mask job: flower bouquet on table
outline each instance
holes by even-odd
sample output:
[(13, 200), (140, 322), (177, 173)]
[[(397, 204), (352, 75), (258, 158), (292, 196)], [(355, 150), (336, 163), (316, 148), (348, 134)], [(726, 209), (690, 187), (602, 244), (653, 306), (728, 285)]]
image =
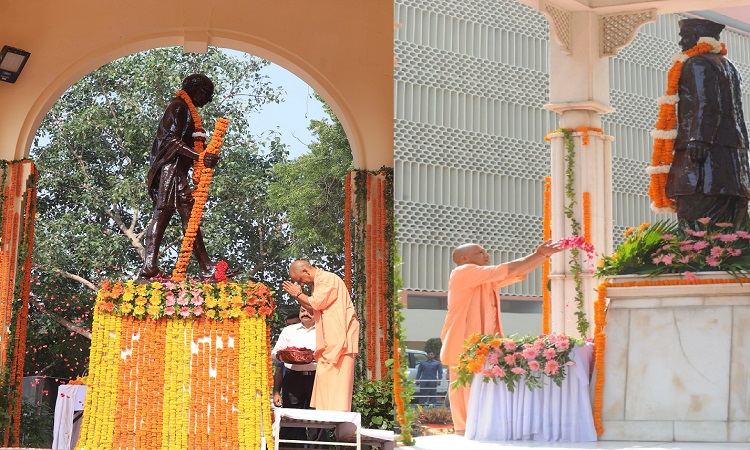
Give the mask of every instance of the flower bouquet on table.
[(695, 278), (693, 272), (708, 271), (726, 271), (738, 278), (750, 272), (750, 224), (742, 227), (735, 227), (729, 223), (720, 223), (712, 224), (709, 218), (698, 219), (698, 229), (682, 227), (675, 221), (663, 221), (652, 225), (646, 222), (636, 229), (630, 228), (624, 232), (626, 239), (611, 256), (604, 256), (596, 272), (596, 276), (603, 276), (629, 274), (639, 274), (652, 276), (670, 273), (684, 273), (688, 279)]
[(313, 350), (307, 348), (291, 346), (283, 349), (278, 350), (276, 356), (279, 361), (290, 364), (307, 364), (313, 362), (314, 358), (314, 354)]
[(542, 387), (544, 382), (542, 376), (546, 375), (559, 386), (566, 375), (566, 367), (574, 365), (571, 356), (572, 346), (584, 344), (583, 340), (560, 334), (553, 334), (536, 336), (528, 335), (519, 337), (515, 335), (508, 337), (497, 335), (486, 335), (474, 334), (464, 343), (464, 352), (459, 355), (459, 361), (456, 384), (460, 386), (470, 385), (475, 374), (482, 374), (484, 382), (492, 381), (496, 383), (500, 381), (505, 383), (509, 391), (513, 392), (522, 379), (529, 390)]

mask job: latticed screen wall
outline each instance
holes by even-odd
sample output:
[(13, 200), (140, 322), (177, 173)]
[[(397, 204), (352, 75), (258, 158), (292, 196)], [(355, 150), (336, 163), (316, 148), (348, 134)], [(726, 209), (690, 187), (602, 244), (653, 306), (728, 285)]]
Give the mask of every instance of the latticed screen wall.
[[(550, 31), (543, 15), (515, 0), (395, 0), (395, 21), (401, 25), (395, 36), (395, 116), (394, 133), (395, 165), (395, 214), (405, 290), (446, 292), (452, 264), (450, 252), (455, 246), (472, 241), (481, 244), (490, 252), (493, 263), (508, 261), (532, 252), (541, 239), (543, 179), (550, 171), (549, 146), (543, 136), (558, 126), (557, 115), (542, 108), (548, 101), (548, 44)], [(602, 117), (604, 132), (615, 137), (613, 145), (613, 212), (616, 246), (625, 228), (665, 218), (651, 213), (647, 194), (648, 178), (644, 170), (650, 160), (651, 140), (649, 135), (657, 116), (656, 98), (663, 94), (672, 54), (678, 52), (678, 15), (668, 15), (642, 27), (634, 42), (610, 59), (611, 104), (617, 112)], [(745, 80), (750, 80), (750, 38), (737, 32), (723, 31), (722, 38)], [(541, 296), (539, 270), (524, 281), (504, 289), (507, 295)], [(743, 100), (747, 110), (750, 100), (747, 88)]]

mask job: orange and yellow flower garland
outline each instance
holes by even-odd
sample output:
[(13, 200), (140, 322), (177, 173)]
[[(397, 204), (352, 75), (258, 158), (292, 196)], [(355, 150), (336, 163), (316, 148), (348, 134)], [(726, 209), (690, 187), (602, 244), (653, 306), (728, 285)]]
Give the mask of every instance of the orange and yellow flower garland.
[(691, 57), (707, 53), (717, 53), (723, 55), (727, 53), (725, 45), (713, 38), (701, 37), (695, 46), (673, 57), (673, 64), (668, 72), (666, 94), (658, 99), (659, 107), (658, 120), (651, 134), (654, 139), (651, 166), (647, 168), (647, 172), (650, 176), (649, 195), (652, 201), (651, 208), (657, 213), (675, 213), (674, 202), (666, 197), (666, 183), (673, 159), (674, 141), (677, 135), (676, 127), (677, 123), (677, 111), (679, 83), (684, 62)]
[(549, 142), (551, 134), (559, 132), (564, 129), (565, 130), (572, 133), (573, 131), (581, 133), (582, 146), (587, 146), (589, 141), (588, 132), (594, 131), (592, 132), (604, 133), (603, 129), (595, 127), (583, 127), (571, 128), (559, 128), (550, 132), (548, 132), (544, 139)]
[[(213, 168), (208, 168), (203, 165), (203, 161), (206, 154), (218, 155), (221, 146), (223, 142), (223, 137), (226, 132), (228, 125), (228, 120), (224, 118), (218, 118), (216, 122), (213, 136), (211, 142), (204, 152), (200, 153), (200, 159), (194, 164), (193, 175), (195, 181), (197, 178), (197, 186), (193, 192), (194, 201), (190, 218), (187, 225), (183, 239), (179, 257), (172, 274), (172, 280), (177, 281), (184, 281), (188, 262), (193, 250), (194, 241), (198, 231), (203, 212), (203, 209), (207, 200), (209, 187), (212, 180)], [(191, 102), (187, 104), (191, 107), (191, 114), (195, 109)], [(198, 117), (196, 111), (194, 117)]]
[[(5, 185), (9, 177), (10, 181), (4, 188), (3, 208), (2, 247), (0, 247), (0, 290), (5, 293), (0, 302), (0, 327), (6, 330), (5, 338), (0, 340), (0, 373), (4, 374), (4, 378), (0, 379), (0, 403), (6, 410), (6, 420), (0, 422), (0, 433), (3, 445), (19, 446), (20, 432), (22, 386), (24, 355), (26, 350), (26, 341), (33, 243), (34, 239), (34, 220), (36, 213), (36, 184), (38, 177), (35, 165), (29, 159), (20, 161), (3, 162), (2, 184)], [(16, 201), (24, 192), (26, 196), (25, 208), (22, 215), (15, 211)], [(22, 175), (26, 164), (30, 164), (30, 172), (27, 179), (23, 182)], [(23, 231), (19, 229), (23, 218)], [(18, 261), (22, 261), (19, 271)]]
[[(201, 120), (197, 110), (187, 92), (183, 90), (179, 90), (174, 96), (181, 98), (187, 105), (190, 112), (194, 127), (193, 137), (194, 142), (193, 147), (195, 152), (199, 155), (203, 154), (205, 145), (206, 133), (202, 126)], [(195, 185), (199, 184), (204, 168), (202, 159), (194, 162), (193, 167), (193, 173), (192, 178)]]
[(606, 335), (603, 330), (606, 323), (606, 311), (607, 287), (632, 287), (700, 285), (713, 284), (739, 284), (750, 283), (750, 278), (723, 278), (721, 279), (704, 279), (650, 280), (615, 283), (611, 282), (602, 282), (597, 289), (598, 297), (594, 304), (595, 321), (594, 332), (594, 362), (596, 373), (596, 377), (594, 389), (594, 398), (592, 410), (596, 430), (599, 437), (603, 432), (602, 416), (603, 402), (603, 394), (605, 378)]
[(390, 353), (391, 347), (388, 343), (390, 321), (389, 316), (392, 310), (389, 306), (388, 280), (390, 271), (388, 261), (386, 230), (389, 221), (385, 204), (385, 190), (386, 182), (383, 178), (381, 173), (366, 173), (364, 184), (365, 200), (369, 206), (369, 220), (365, 227), (364, 247), (366, 275), (364, 317), (367, 322), (363, 328), (365, 335), (365, 340), (363, 348), (365, 355), (365, 366), (372, 378), (382, 378), (387, 372), (386, 360), (390, 359)]
[(583, 236), (587, 244), (591, 244), (591, 196), (590, 192), (585, 191), (582, 195), (582, 205), (583, 227)]
[[(177, 301), (188, 305), (211, 303), (220, 310), (214, 320), (190, 315), (152, 319), (148, 313), (143, 313), (140, 320), (131, 313), (121, 313), (123, 305), (149, 297), (148, 302), (171, 300), (180, 287), (161, 286), (130, 290), (127, 283), (107, 283), (100, 291), (92, 330), (91, 389), (86, 402), (86, 413), (78, 449), (121, 448), (222, 448), (257, 449), (261, 443), (260, 422), (270, 431), (270, 389), (267, 372), (270, 368), (267, 317), (273, 304), (269, 290), (260, 288), (257, 284), (218, 283), (216, 288), (190, 289), (191, 300), (178, 296)], [(267, 434), (266, 439), (269, 450), (273, 448), (273, 441)], [(239, 311), (234, 319), (229, 316), (232, 309)], [(148, 289), (161, 292), (154, 296)]]
[[(551, 328), (551, 295), (549, 287), (549, 277), (551, 269), (551, 261), (547, 257), (542, 266), (542, 332), (549, 335)], [(547, 176), (544, 180), (543, 220), (543, 241), (551, 240), (551, 177)]]

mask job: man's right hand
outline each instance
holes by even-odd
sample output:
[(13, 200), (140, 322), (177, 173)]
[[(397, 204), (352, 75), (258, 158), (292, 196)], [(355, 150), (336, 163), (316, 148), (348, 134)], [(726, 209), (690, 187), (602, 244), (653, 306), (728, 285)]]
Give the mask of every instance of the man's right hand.
[(219, 158), (218, 154), (206, 153), (203, 158), (203, 162), (205, 167), (210, 168), (214, 168), (218, 162)]
[(273, 402), (275, 406), (280, 407), (282, 406), (282, 400), (281, 396), (279, 392), (274, 392), (273, 395)]

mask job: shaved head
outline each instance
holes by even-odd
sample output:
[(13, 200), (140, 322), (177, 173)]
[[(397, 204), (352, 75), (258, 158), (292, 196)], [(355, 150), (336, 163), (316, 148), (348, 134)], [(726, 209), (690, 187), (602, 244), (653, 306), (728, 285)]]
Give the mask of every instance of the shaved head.
[(464, 244), (454, 249), (453, 254), (452, 254), (454, 263), (460, 266), (465, 264), (488, 265), (489, 263), (489, 255), (483, 247), (478, 244), (470, 243), (468, 244)]
[(296, 260), (289, 266), (289, 274), (291, 279), (295, 282), (307, 285), (312, 285), (314, 280), (315, 274), (317, 273), (317, 269), (307, 260)]
[(296, 260), (290, 265), (289, 269), (289, 273), (291, 274), (295, 274), (299, 273), (305, 269), (309, 269), (313, 267), (307, 260)]

